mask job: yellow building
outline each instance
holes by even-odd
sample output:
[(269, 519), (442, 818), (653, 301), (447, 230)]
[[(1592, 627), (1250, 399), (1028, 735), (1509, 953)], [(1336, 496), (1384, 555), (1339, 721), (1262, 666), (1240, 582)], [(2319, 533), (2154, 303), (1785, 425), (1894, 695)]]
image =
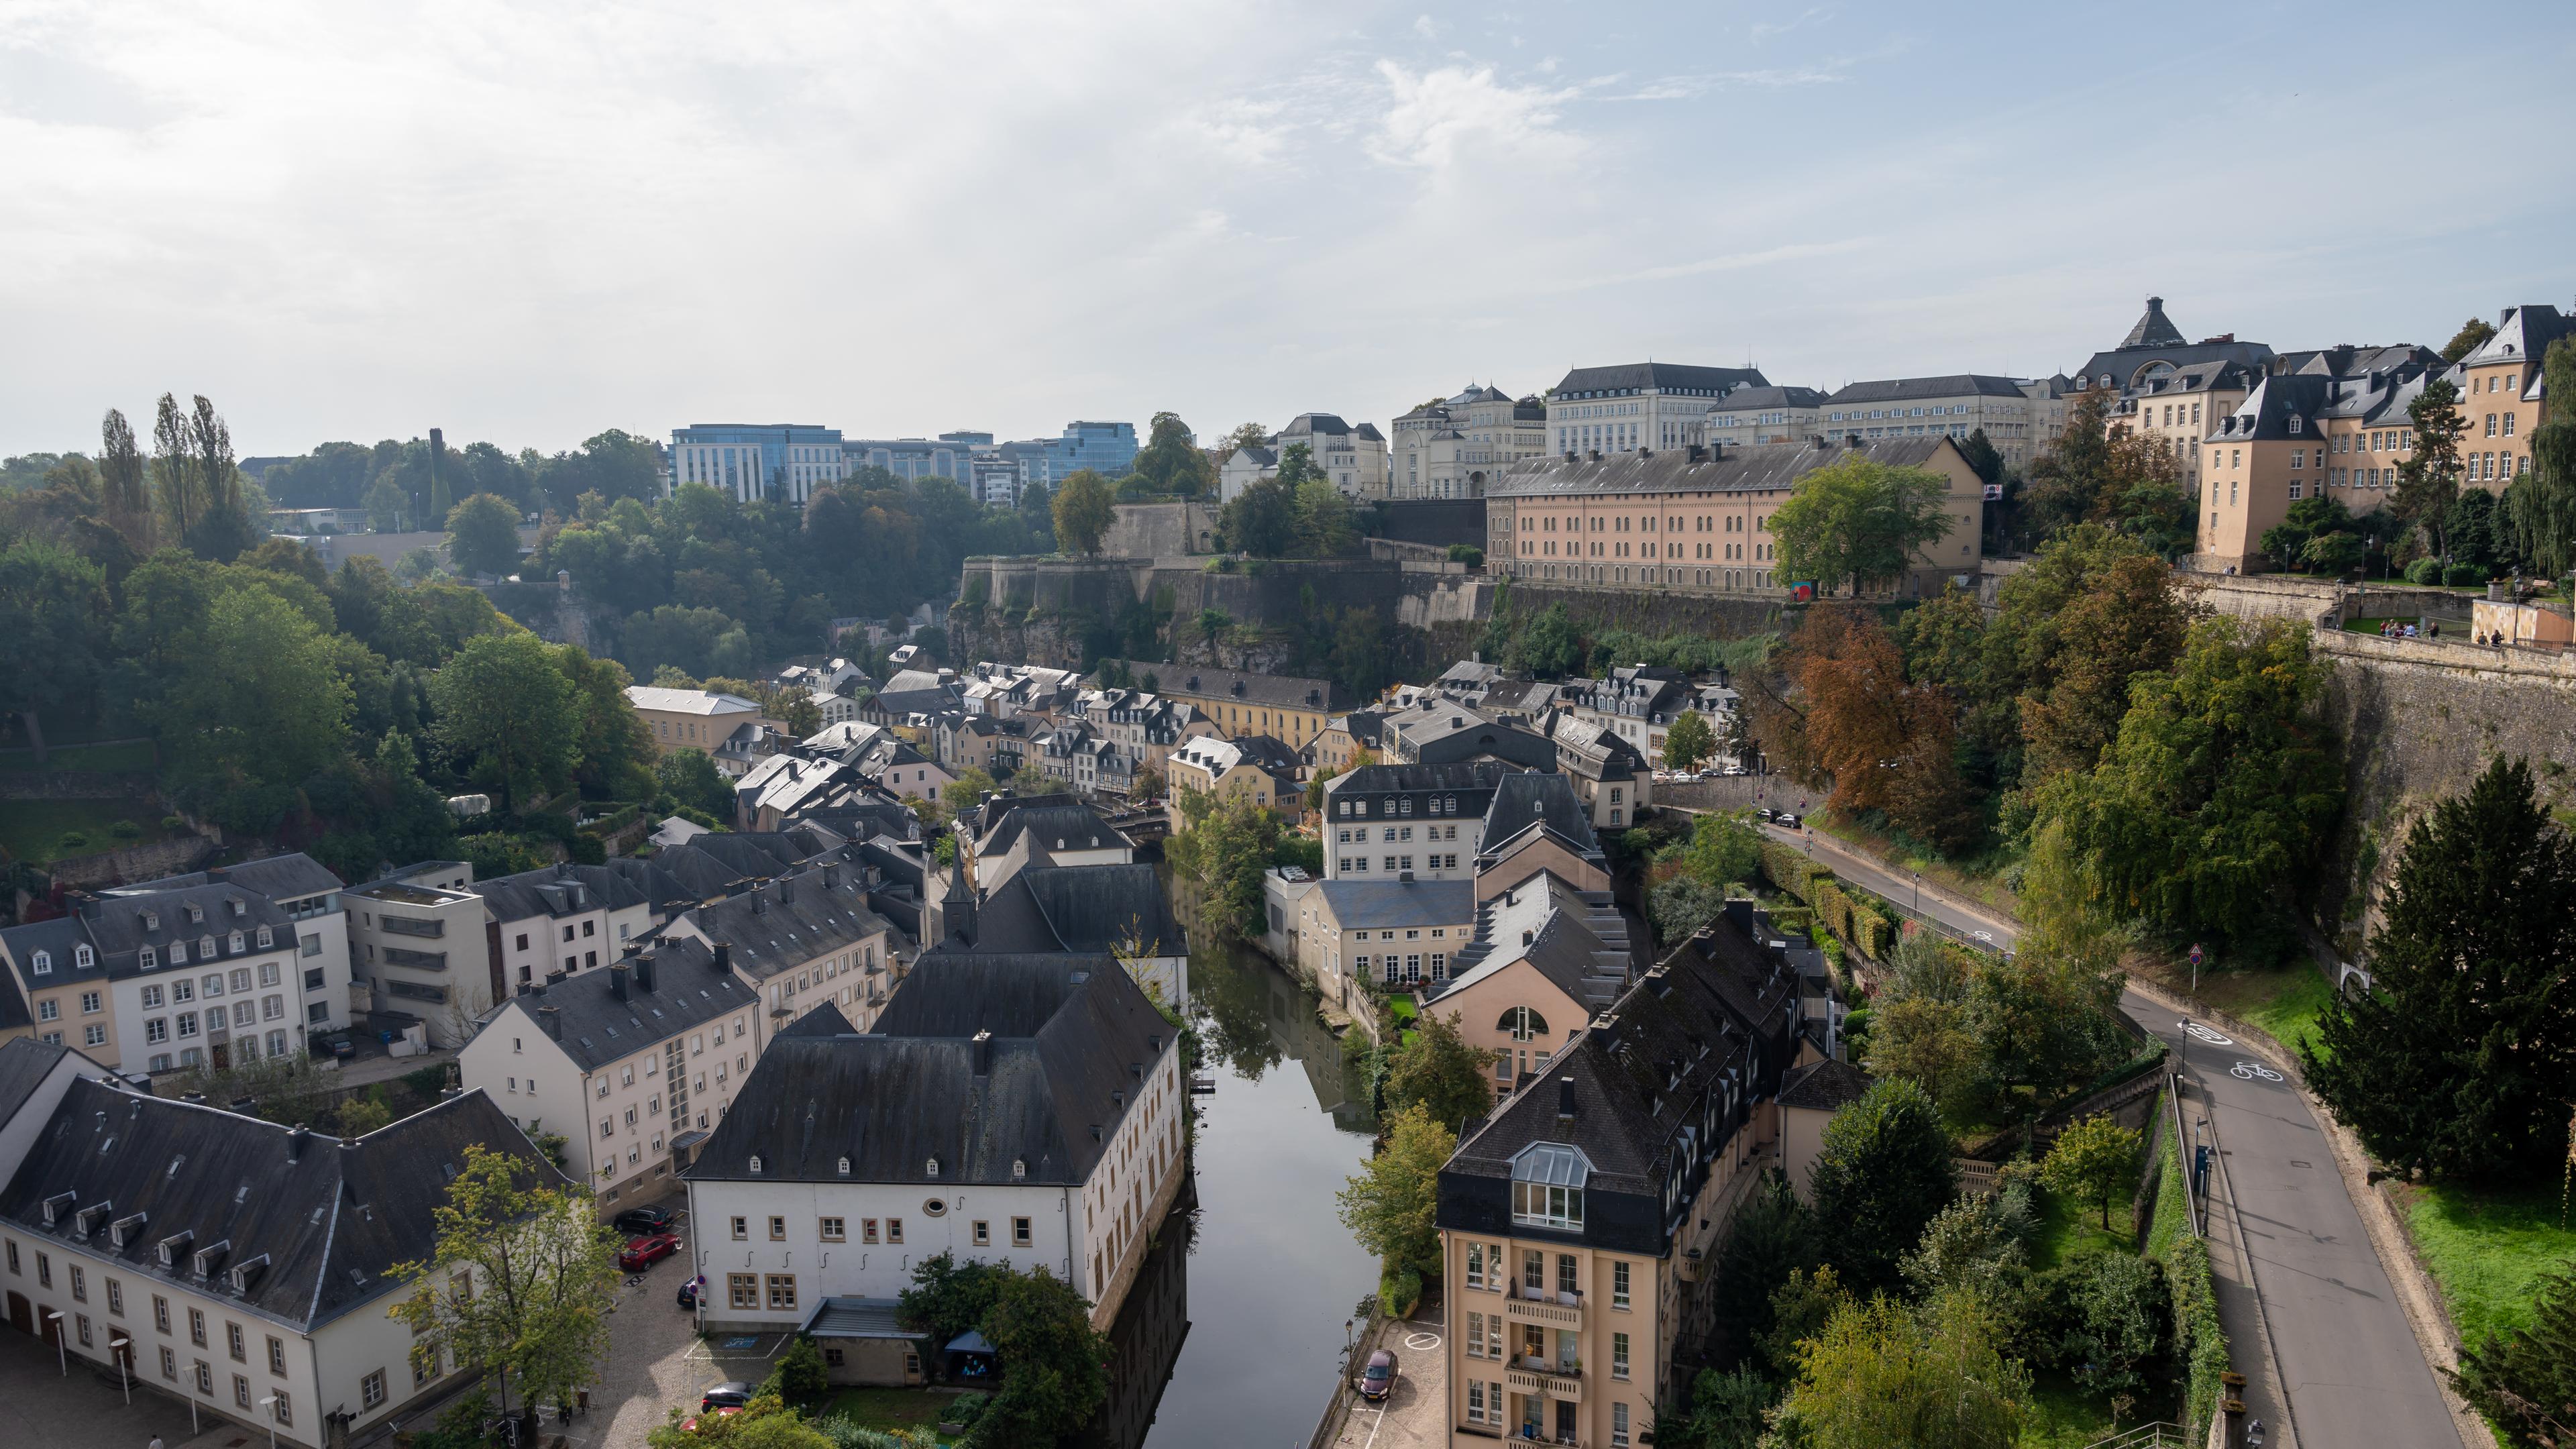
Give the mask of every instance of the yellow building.
[(2357, 514), (2377, 506), (2396, 486), (2397, 466), (2413, 444), (2408, 409), (2432, 376), (2418, 360), (2415, 366), (2340, 376), (2307, 371), (2265, 377), (2231, 415), (2221, 418), (2200, 447), (2198, 545), (2191, 564), (2204, 571), (2247, 573), (2273, 565), (2260, 549), (2264, 533), (2285, 521), (2290, 506), (2304, 498), (2339, 497)]
[(2547, 348), (2576, 330), (2576, 319), (2542, 303), (2507, 307), (2500, 315), (2495, 336), (2463, 358), (2457, 369), (2465, 431), (2460, 442), (2466, 469), (2463, 481), (2497, 490), (2531, 470), (2530, 436), (2547, 417), (2542, 374)]
[(1274, 737), (1254, 735), (1236, 739), (1213, 737), (1192, 738), (1173, 751), (1165, 763), (1171, 799), (1168, 808), (1174, 829), (1181, 829), (1186, 818), (1182, 799), (1192, 795), (1245, 800), (1267, 809), (1292, 815), (1302, 807), (1303, 788), (1297, 779), (1298, 762), (1295, 753)]
[(1331, 719), (1352, 707), (1346, 690), (1326, 680), (1170, 665), (1157, 677), (1156, 692), (1163, 698), (1195, 705), (1221, 734), (1229, 738), (1250, 735), (1272, 735), (1297, 751), (1323, 731)]

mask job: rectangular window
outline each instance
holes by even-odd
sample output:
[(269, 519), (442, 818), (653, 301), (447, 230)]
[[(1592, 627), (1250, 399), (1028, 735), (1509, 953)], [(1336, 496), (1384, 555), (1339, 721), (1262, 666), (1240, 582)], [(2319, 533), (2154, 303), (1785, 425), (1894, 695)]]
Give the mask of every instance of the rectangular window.
[(879, 1241), (879, 1231), (878, 1220), (874, 1218), (862, 1218), (862, 1242), (867, 1243), (875, 1243)]
[(1485, 1288), (1485, 1261), (1484, 1244), (1472, 1241), (1467, 1247), (1466, 1254), (1465, 1275), (1467, 1286), (1474, 1288)]
[(1612, 1307), (1624, 1310), (1631, 1306), (1630, 1279), (1631, 1265), (1623, 1260), (1613, 1263)]
[(1013, 1217), (1012, 1222), (1013, 1245), (1017, 1247), (1028, 1247), (1033, 1245), (1033, 1235), (1032, 1220), (1027, 1217)]
[(268, 1336), (267, 1341), (269, 1367), (273, 1375), (283, 1376), (287, 1373), (285, 1351), (283, 1340), (275, 1336)]
[(831, 1242), (846, 1241), (845, 1218), (828, 1216), (820, 1219), (819, 1228), (821, 1240)]
[(1571, 1254), (1558, 1254), (1557, 1290), (1562, 1295), (1575, 1295), (1579, 1293), (1577, 1259)]
[(1467, 1389), (1466, 1419), (1472, 1423), (1485, 1423), (1487, 1418), (1486, 1397), (1486, 1385), (1482, 1381), (1470, 1380)]
[(756, 1275), (745, 1273), (727, 1274), (730, 1306), (737, 1309), (757, 1309), (759, 1305), (758, 1280)]
[(171, 1320), (168, 1299), (156, 1294), (153, 1299), (155, 1325), (158, 1332), (167, 1335), (171, 1332)]
[(771, 1241), (782, 1241), (786, 1238), (785, 1227), (785, 1220), (783, 1216), (773, 1215), (768, 1220), (768, 1236)]
[(1624, 1449), (1631, 1444), (1629, 1404), (1619, 1402), (1612, 1405), (1612, 1433), (1611, 1442), (1615, 1449)]
[(197, 1392), (211, 1397), (214, 1392), (213, 1372), (207, 1361), (200, 1359), (194, 1362), (193, 1376)]
[(1612, 1350), (1611, 1371), (1614, 1378), (1624, 1380), (1630, 1377), (1630, 1335), (1624, 1332), (1617, 1332), (1612, 1335)]
[(1470, 1312), (1467, 1316), (1467, 1337), (1466, 1354), (1471, 1357), (1482, 1357), (1485, 1315), (1480, 1312)]
[(232, 1322), (226, 1324), (229, 1355), (234, 1362), (247, 1362), (245, 1334), (240, 1324)]
[(899, 1244), (904, 1241), (903, 1232), (903, 1220), (899, 1218), (888, 1218), (886, 1223), (887, 1239), (888, 1244)]
[(208, 1344), (206, 1319), (202, 1310), (192, 1307), (188, 1309), (189, 1336), (193, 1346), (204, 1347)]
[(69, 1277), (71, 1296), (75, 1302), (88, 1302), (85, 1271), (82, 1266), (75, 1264), (69, 1267)]
[(972, 1243), (976, 1246), (990, 1246), (989, 1223), (985, 1220), (974, 1220), (972, 1224)]
[(731, 1216), (731, 1235), (733, 1239), (739, 1241), (747, 1239), (747, 1217), (739, 1215)]
[(362, 1410), (371, 1410), (385, 1403), (387, 1392), (384, 1371), (380, 1369), (363, 1376), (361, 1385)]
[(169, 1346), (162, 1346), (159, 1350), (159, 1357), (161, 1373), (164, 1378), (175, 1382), (178, 1376), (175, 1352)]
[(246, 1375), (234, 1374), (233, 1379), (234, 1398), (237, 1407), (246, 1410), (252, 1408), (252, 1398), (250, 1382)]
[(792, 1274), (771, 1274), (766, 1276), (767, 1306), (773, 1310), (794, 1310), (797, 1305), (796, 1280)]
[(275, 1391), (273, 1410), (277, 1423), (284, 1425), (291, 1425), (293, 1421), (290, 1395), (287, 1390), (280, 1388)]

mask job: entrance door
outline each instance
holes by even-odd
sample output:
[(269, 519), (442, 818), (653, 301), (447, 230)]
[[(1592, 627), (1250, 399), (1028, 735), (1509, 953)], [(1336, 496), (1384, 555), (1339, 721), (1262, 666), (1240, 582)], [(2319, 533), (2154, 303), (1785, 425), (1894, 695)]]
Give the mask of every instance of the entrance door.
[(120, 1334), (110, 1340), (111, 1363), (121, 1365), (125, 1373), (130, 1376), (135, 1372), (135, 1356), (133, 1344), (130, 1337)]
[(229, 1042), (218, 1042), (211, 1045), (210, 1052), (213, 1069), (225, 1070), (229, 1065)]
[(7, 1315), (10, 1326), (20, 1332), (32, 1335), (36, 1332), (30, 1300), (20, 1293), (12, 1291), (7, 1294)]

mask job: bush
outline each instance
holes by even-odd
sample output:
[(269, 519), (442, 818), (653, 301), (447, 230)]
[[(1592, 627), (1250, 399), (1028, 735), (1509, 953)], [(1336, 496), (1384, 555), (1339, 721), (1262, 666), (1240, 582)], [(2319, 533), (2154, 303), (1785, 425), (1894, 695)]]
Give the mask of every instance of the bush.
[(1447, 555), (1449, 561), (1464, 564), (1471, 568), (1483, 567), (1484, 555), (1481, 548), (1463, 543), (1454, 543), (1448, 546)]
[(1423, 1282), (1420, 1274), (1410, 1266), (1382, 1274), (1379, 1295), (1381, 1310), (1391, 1317), (1402, 1318), (1408, 1316), (1419, 1304), (1423, 1291)]
[(791, 1402), (810, 1401), (828, 1392), (830, 1387), (822, 1352), (812, 1338), (801, 1335), (777, 1361), (772, 1380), (783, 1398)]
[(2489, 573), (2484, 567), (2465, 563), (2455, 563), (2443, 570), (2442, 582), (2448, 587), (2465, 587), (2481, 585), (2488, 581)]
[(131, 841), (139, 838), (142, 832), (142, 826), (130, 820), (118, 820), (109, 825), (109, 833), (113, 838), (124, 841)]
[(590, 865), (602, 865), (606, 858), (605, 844), (599, 837), (587, 834), (577, 834), (566, 843), (571, 861), (576, 863)]
[(2439, 560), (2424, 557), (2415, 561), (2407, 566), (2404, 576), (2409, 583), (2421, 586), (2435, 585), (2441, 582), (2444, 570)]
[(183, 816), (174, 814), (163, 817), (161, 823), (163, 828), (168, 831), (177, 832), (187, 828), (187, 822)]
[(90, 843), (88, 835), (84, 832), (77, 830), (63, 832), (57, 842), (58, 848), (67, 852), (85, 849)]

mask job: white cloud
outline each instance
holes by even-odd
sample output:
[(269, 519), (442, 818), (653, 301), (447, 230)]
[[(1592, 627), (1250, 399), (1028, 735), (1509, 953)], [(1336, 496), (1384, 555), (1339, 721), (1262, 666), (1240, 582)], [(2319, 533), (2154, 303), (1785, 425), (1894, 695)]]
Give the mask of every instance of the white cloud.
[(1559, 127), (1562, 106), (1577, 95), (1579, 90), (1510, 85), (1498, 80), (1493, 67), (1444, 66), (1416, 73), (1393, 61), (1380, 60), (1375, 67), (1388, 92), (1389, 104), (1366, 148), (1375, 159), (1393, 166), (1447, 168), (1467, 149), (1483, 149), (1535, 159), (1563, 158), (1580, 149), (1581, 139)]

